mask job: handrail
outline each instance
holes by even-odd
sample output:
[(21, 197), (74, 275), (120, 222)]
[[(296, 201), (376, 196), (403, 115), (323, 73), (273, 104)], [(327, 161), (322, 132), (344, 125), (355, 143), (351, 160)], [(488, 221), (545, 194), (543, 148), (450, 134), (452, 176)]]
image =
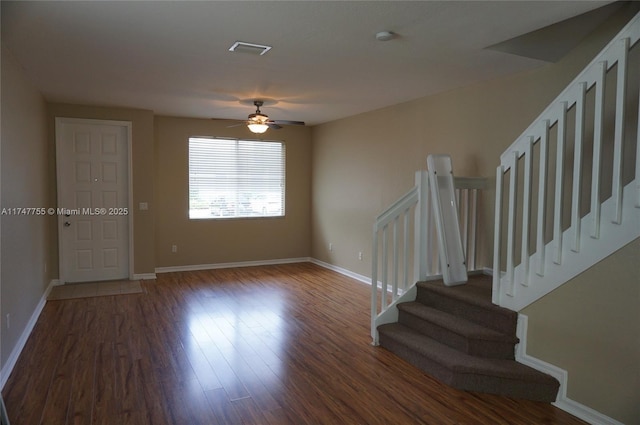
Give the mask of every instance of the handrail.
[(418, 186), (415, 186), (393, 204), (386, 210), (377, 217), (374, 226), (380, 228), (386, 225), (394, 219), (400, 213), (408, 208), (410, 208), (418, 202), (419, 193), (418, 195)]
[[(639, 102), (638, 93), (628, 92), (628, 78), (638, 79), (638, 74), (629, 71), (628, 63), (629, 51), (640, 39), (640, 13), (625, 27), (556, 98), (501, 156), (496, 172), (496, 200), (494, 238), (494, 263), (493, 302), (518, 311), (640, 235), (638, 223), (639, 210), (632, 205), (640, 202), (640, 194), (634, 194), (632, 188), (640, 184), (640, 143), (631, 140), (624, 131), (630, 125), (640, 126), (634, 120), (639, 118), (626, 113), (629, 102)], [(623, 151), (636, 143), (635, 177), (623, 176)], [(615, 82), (615, 95), (605, 96), (606, 84)], [(603, 187), (605, 172), (611, 179), (611, 187)], [(590, 179), (585, 179), (582, 171), (591, 168)], [(603, 201), (602, 197), (609, 189), (612, 197)], [(607, 127), (613, 128), (613, 135), (604, 134)], [(604, 112), (611, 110), (615, 112), (613, 119)], [(589, 158), (587, 147), (593, 152)]]
[[(383, 317), (389, 310), (395, 310), (394, 305), (406, 296), (417, 281), (426, 280), (440, 273), (437, 251), (435, 247), (436, 236), (430, 206), (428, 178), (426, 170), (416, 172), (415, 186), (377, 216), (373, 226), (372, 265), (371, 328), (373, 343), (377, 344), (377, 326), (387, 320)], [(479, 192), (486, 187), (486, 178), (454, 177), (454, 183), (459, 208), (461, 230), (468, 271), (476, 270), (477, 237), (479, 232), (478, 219)], [(378, 288), (380, 288), (381, 297), (378, 301)]]

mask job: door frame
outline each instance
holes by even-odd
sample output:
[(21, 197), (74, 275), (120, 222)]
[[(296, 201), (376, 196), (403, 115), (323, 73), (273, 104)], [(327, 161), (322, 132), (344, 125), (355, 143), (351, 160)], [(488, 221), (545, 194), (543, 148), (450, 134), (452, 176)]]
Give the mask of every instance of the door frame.
[[(129, 280), (133, 280), (134, 272), (134, 240), (133, 215), (134, 211), (133, 206), (133, 179), (132, 156), (132, 121), (123, 121), (61, 117), (55, 117), (56, 173), (56, 177), (57, 209), (61, 205), (60, 192), (58, 189), (61, 178), (61, 171), (58, 165), (58, 159), (62, 154), (62, 131), (61, 127), (65, 124), (100, 125), (107, 125), (111, 126), (124, 127), (127, 136), (126, 140), (127, 164), (127, 206), (129, 214), (127, 215), (128, 237), (128, 242), (127, 246), (129, 263), (127, 272)], [(66, 283), (64, 272), (64, 258), (63, 245), (61, 236), (63, 228), (63, 216), (57, 214), (58, 247), (59, 282), (62, 284)]]

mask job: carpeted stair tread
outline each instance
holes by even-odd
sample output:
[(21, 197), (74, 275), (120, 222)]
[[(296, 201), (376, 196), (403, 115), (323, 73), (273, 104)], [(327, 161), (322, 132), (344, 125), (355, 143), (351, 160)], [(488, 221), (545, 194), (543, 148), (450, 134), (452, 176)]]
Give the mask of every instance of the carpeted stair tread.
[(508, 309), (495, 305), (491, 301), (491, 278), (487, 276), (470, 276), (467, 283), (459, 286), (448, 287), (440, 280), (417, 283), (417, 296), (416, 301), (478, 324), (508, 334), (515, 334), (517, 322), (517, 313)]
[(477, 276), (469, 276), (467, 283), (455, 286), (445, 286), (442, 280), (438, 280), (417, 282), (417, 286), (440, 293), (446, 294), (446, 296), (457, 299), (466, 303), (471, 304), (504, 313), (511, 313), (511, 311), (495, 305), (491, 302), (492, 297), (491, 292), (491, 276), (479, 275)]
[(513, 360), (480, 358), (468, 355), (438, 342), (430, 338), (420, 334), (401, 324), (393, 323), (377, 327), (380, 333), (403, 344), (416, 353), (429, 358), (446, 367), (455, 373), (488, 375), (486, 376), (498, 376), (504, 378), (519, 379), (548, 384), (558, 383), (554, 378)]
[(497, 331), (477, 324), (465, 319), (423, 304), (418, 302), (406, 302), (398, 305), (399, 310), (407, 312), (423, 320), (428, 321), (466, 338), (480, 339), (483, 340), (508, 342), (514, 344), (518, 342), (518, 338), (514, 336), (505, 334)]

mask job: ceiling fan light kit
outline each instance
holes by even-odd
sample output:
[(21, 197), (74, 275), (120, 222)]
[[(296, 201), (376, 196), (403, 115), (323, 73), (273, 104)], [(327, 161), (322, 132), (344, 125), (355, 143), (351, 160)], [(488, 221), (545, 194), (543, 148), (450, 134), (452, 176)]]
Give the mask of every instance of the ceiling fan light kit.
[(270, 128), (274, 129), (278, 129), (282, 128), (280, 124), (293, 125), (305, 125), (305, 123), (301, 121), (277, 121), (271, 119), (260, 111), (260, 107), (265, 103), (261, 100), (256, 100), (253, 102), (256, 107), (255, 113), (249, 115), (246, 124), (249, 130), (254, 133), (259, 134), (266, 132), (266, 130)]
[(247, 125), (250, 131), (254, 133), (259, 134), (266, 132), (266, 131), (269, 127), (268, 125), (259, 123), (248, 123)]

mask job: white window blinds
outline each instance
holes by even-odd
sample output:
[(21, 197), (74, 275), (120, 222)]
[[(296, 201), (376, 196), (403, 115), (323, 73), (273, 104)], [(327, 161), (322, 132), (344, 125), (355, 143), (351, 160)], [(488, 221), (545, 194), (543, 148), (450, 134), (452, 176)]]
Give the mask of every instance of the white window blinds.
[(279, 141), (264, 141), (206, 138), (202, 137), (191, 137), (189, 141), (189, 215), (190, 219), (261, 217), (284, 216), (285, 206), (285, 144)]

